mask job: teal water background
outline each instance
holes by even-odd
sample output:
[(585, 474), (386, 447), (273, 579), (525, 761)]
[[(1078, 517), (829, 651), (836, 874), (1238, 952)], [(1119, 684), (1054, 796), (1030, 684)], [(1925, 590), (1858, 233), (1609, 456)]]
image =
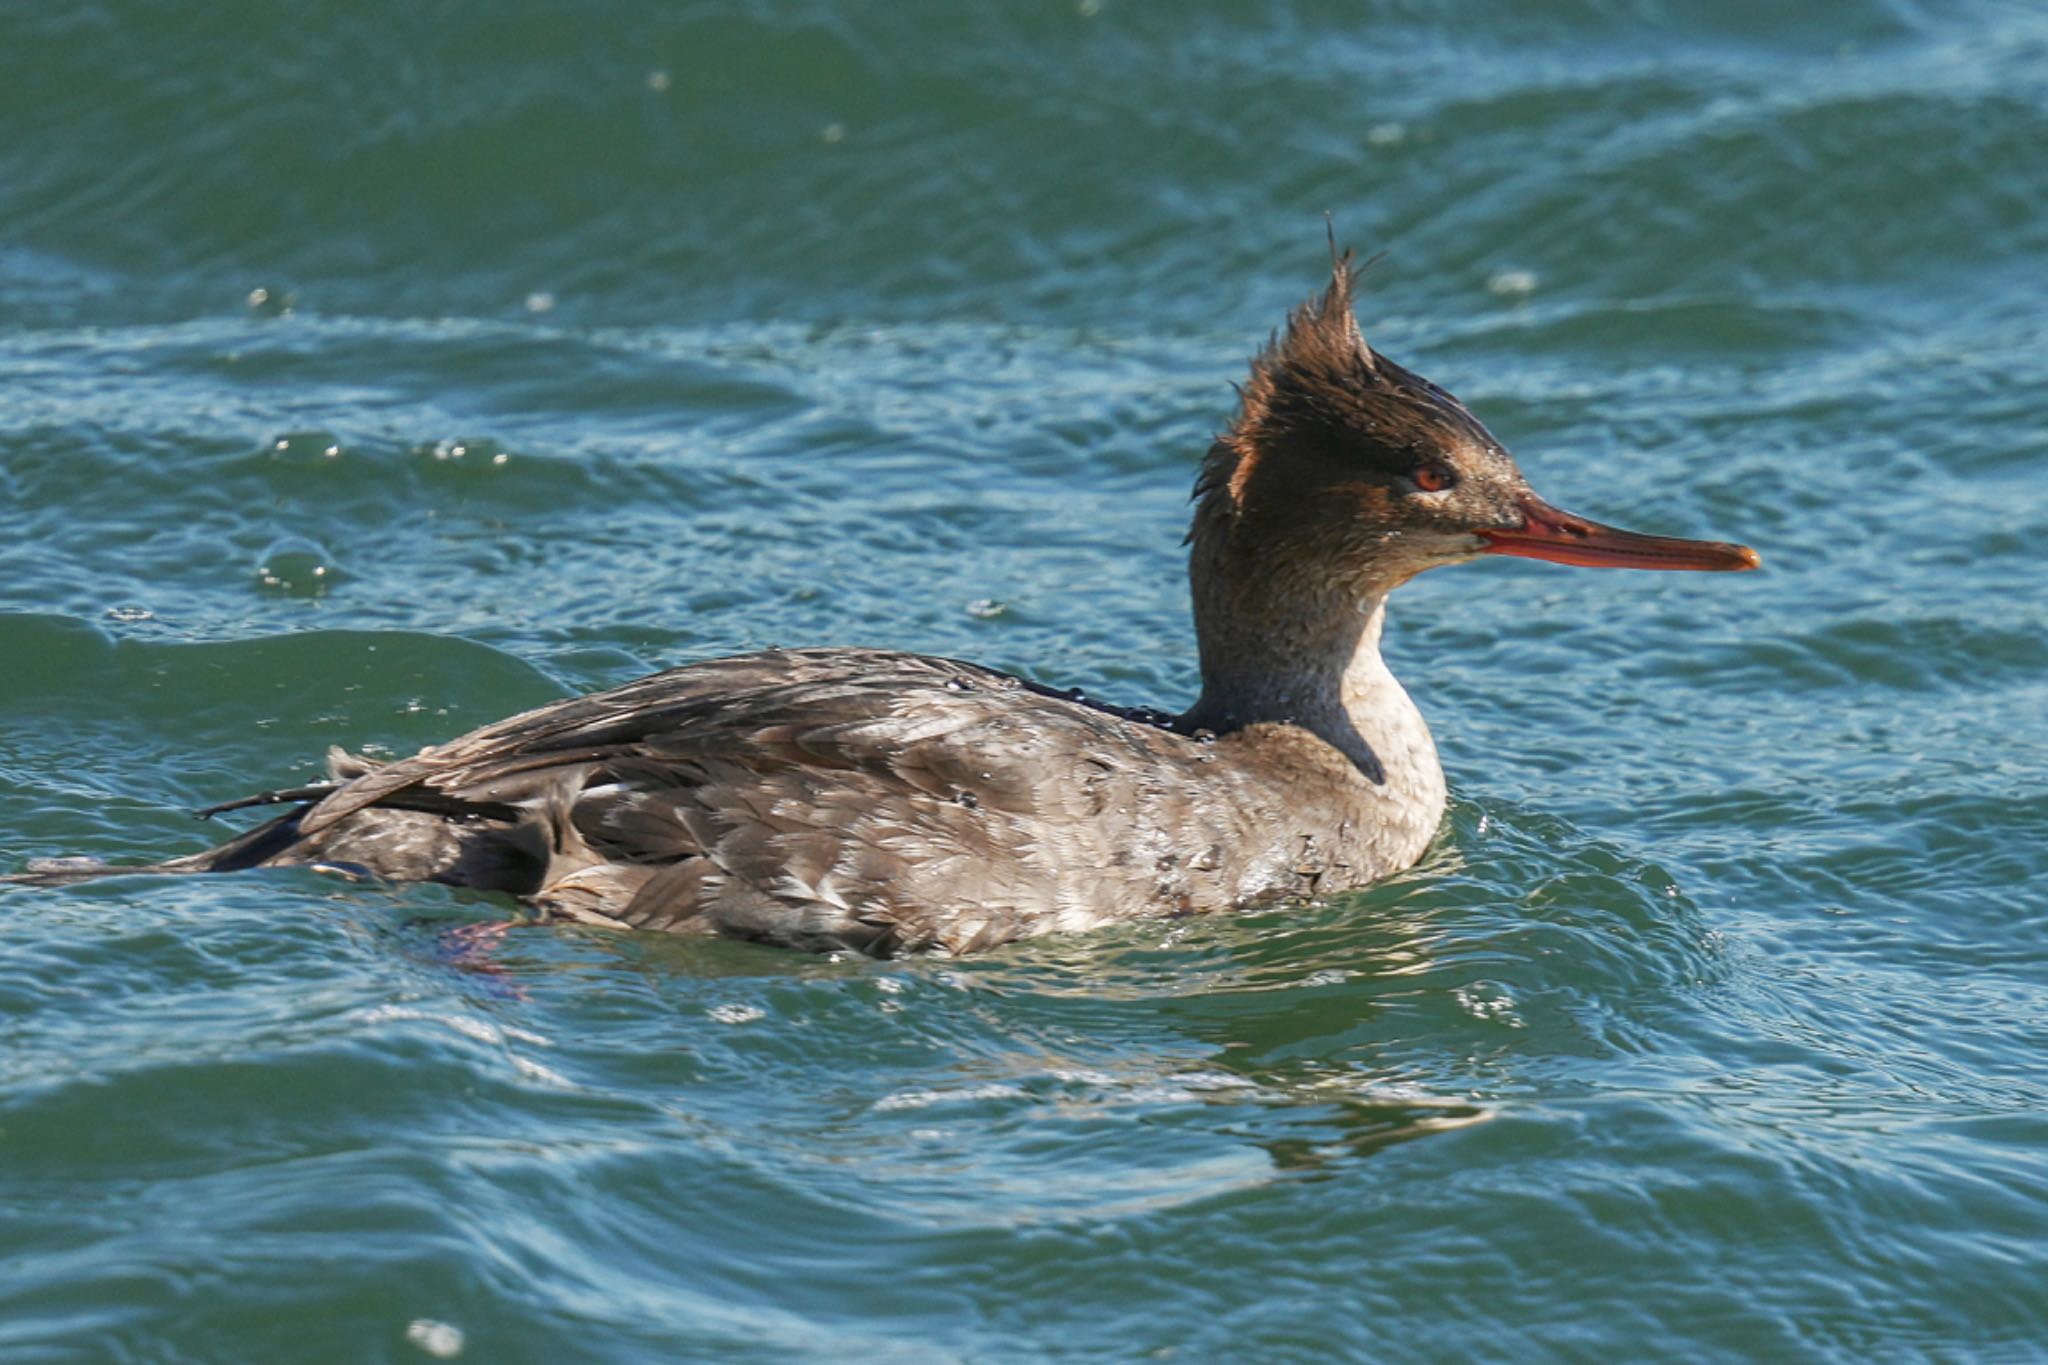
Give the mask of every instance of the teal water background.
[(1258, 342), (1325, 272), (1322, 212), (1379, 264), (1362, 312), (1375, 343), (1464, 397), (1559, 504), (1644, 530), (1748, 540), (1767, 568), (1743, 577), (1610, 574), (1496, 562), (1428, 575), (1396, 598), (1389, 653), (1439, 735), (1455, 805), (1438, 850), (1411, 876), (1324, 904), (1040, 942), (964, 961), (837, 962), (742, 945), (575, 932), (466, 936), (506, 914), (491, 898), (285, 873), (0, 893), (0, 1358), (12, 1360), (608, 1360), (2041, 1359), (2048, 1311), (2048, 9), (2027, 3), (1200, 2), (164, 5), (0, 5), (0, 856), (162, 857), (199, 846), (191, 807), (307, 777), (330, 742), (405, 752), (520, 707), (691, 659), (764, 644), (873, 643), (960, 655), (1128, 702), (1185, 703), (1195, 679), (1178, 544), (1193, 467)]

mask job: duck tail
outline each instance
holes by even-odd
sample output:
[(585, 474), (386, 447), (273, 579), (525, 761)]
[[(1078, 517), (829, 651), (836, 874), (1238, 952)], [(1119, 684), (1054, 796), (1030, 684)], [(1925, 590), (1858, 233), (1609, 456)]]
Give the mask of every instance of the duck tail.
[[(196, 853), (149, 864), (115, 864), (90, 856), (39, 857), (30, 859), (20, 873), (0, 874), (0, 885), (62, 886), (113, 876), (142, 875), (180, 875), (235, 871), (258, 866), (292, 846), (299, 838), (298, 822), (311, 804), (301, 805), (218, 846)], [(258, 802), (254, 799), (234, 804), (236, 808)], [(265, 793), (267, 797), (284, 798), (284, 793)]]

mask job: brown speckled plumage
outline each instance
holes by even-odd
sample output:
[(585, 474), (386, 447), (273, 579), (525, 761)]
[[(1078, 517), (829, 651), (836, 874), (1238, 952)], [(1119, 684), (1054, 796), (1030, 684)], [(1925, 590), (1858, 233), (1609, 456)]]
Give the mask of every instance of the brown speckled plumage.
[[(1166, 914), (1211, 911), (1279, 894), (1312, 892), (1326, 876), (1345, 886), (1388, 869), (1338, 830), (1275, 838), (1297, 804), (1348, 806), (1365, 780), (1328, 747), (1293, 736), (1204, 738), (1041, 691), (975, 665), (875, 650), (821, 649), (753, 654), (692, 665), (512, 718), (345, 784), (298, 815), (292, 846), (262, 860), (361, 864), (410, 879), (475, 882), (484, 866), (511, 871), (493, 882), (565, 918), (644, 929), (719, 933), (814, 948), (971, 951), (1021, 936), (1100, 925), (1140, 904)], [(448, 801), (470, 813), (465, 823), (437, 813)], [(390, 809), (423, 796), (436, 811)], [(1190, 789), (1207, 794), (1198, 813), (1187, 808)]]
[(333, 753), (330, 783), (228, 803), (293, 808), (222, 847), (140, 870), (44, 863), (19, 880), (55, 881), (120, 871), (195, 872), (290, 864), (354, 865), (380, 876), (509, 891), (559, 919), (623, 928), (730, 935), (812, 949), (971, 952), (1015, 939), (1137, 917), (1199, 913), (1362, 886), (1419, 859), (1443, 815), (1445, 784), (1426, 725), (1378, 653), (1387, 593), (1421, 569), (1490, 552), (1647, 567), (1746, 568), (1755, 556), (1737, 547), (1632, 536), (1568, 517), (1535, 499), (1505, 451), (1452, 396), (1371, 351), (1353, 322), (1349, 257), (1256, 362), (1236, 421), (1216, 442), (1197, 482), (1190, 565), (1204, 691), (1180, 717), (1083, 702), (968, 663), (863, 648), (771, 651), (697, 663), (523, 713), (388, 765)]

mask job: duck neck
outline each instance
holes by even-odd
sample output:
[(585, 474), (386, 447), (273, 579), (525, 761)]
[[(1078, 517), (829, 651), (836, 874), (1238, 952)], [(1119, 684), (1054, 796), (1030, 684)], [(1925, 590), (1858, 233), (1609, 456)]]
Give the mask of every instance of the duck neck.
[(1183, 723), (1223, 734), (1261, 723), (1285, 723), (1307, 729), (1344, 754), (1361, 774), (1382, 787), (1412, 788), (1418, 800), (1442, 789), (1442, 775), (1425, 722), (1405, 690), (1386, 667), (1379, 650), (1387, 603), (1384, 590), (1353, 600), (1328, 591), (1280, 592), (1268, 600), (1242, 598), (1196, 574), (1194, 606), (1204, 689)]

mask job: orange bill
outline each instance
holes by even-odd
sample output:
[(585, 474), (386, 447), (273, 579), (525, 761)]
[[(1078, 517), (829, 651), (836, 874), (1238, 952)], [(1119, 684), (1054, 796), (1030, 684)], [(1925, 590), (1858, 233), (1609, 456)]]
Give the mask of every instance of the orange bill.
[(1752, 548), (1736, 544), (1640, 534), (1605, 525), (1559, 510), (1530, 493), (1522, 499), (1523, 523), (1520, 527), (1477, 531), (1486, 546), (1484, 552), (1525, 557), (1578, 566), (1701, 571), (1735, 571), (1759, 568), (1760, 558)]

